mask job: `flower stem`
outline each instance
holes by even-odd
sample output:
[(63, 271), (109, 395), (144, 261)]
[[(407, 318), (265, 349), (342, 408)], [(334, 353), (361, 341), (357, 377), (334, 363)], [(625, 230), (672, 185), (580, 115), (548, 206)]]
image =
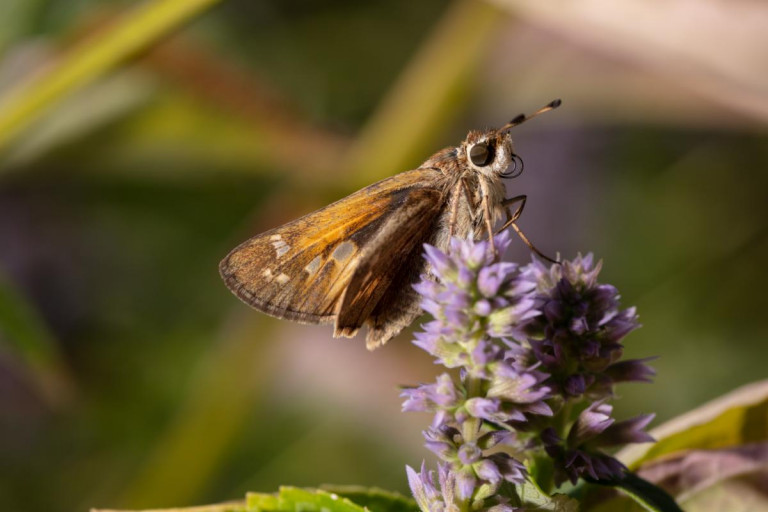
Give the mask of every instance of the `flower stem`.
[[(469, 417), (462, 425), (462, 435), (466, 443), (467, 442), (473, 442), (477, 439), (481, 424), (481, 420), (479, 418)], [(467, 399), (482, 396), (482, 381), (480, 378), (469, 375), (466, 378), (466, 383)]]

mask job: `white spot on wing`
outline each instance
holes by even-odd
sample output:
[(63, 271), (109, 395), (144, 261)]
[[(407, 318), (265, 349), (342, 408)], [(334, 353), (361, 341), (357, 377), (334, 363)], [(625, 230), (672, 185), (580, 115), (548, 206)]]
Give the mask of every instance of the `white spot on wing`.
[(280, 235), (274, 235), (269, 239), (273, 240), (271, 243), (276, 251), (276, 254), (279, 259), (281, 257), (289, 251), (291, 247), (283, 240)]
[(271, 269), (267, 268), (262, 273), (262, 275), (266, 278), (268, 282), (271, 282), (273, 278), (273, 275)]
[(290, 280), (290, 277), (286, 274), (284, 273), (280, 273), (275, 279), (278, 283), (282, 285), (286, 283)]
[(322, 260), (322, 257), (318, 255), (305, 267), (305, 271), (309, 274), (311, 275), (315, 273), (320, 268)]
[(349, 241), (344, 241), (335, 249), (332, 255), (333, 259), (340, 263), (342, 263), (348, 259), (356, 250), (356, 246), (353, 242)]

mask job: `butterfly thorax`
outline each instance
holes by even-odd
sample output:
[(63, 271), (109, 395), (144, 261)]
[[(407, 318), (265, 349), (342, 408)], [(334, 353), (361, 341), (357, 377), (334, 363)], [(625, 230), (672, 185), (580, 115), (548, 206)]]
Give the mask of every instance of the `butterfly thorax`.
[[(438, 152), (425, 162), (421, 167), (440, 171), (441, 177), (439, 185), (446, 203), (439, 222), (442, 228), (436, 231), (436, 239), (432, 242), (439, 248), (446, 249), (451, 236), (466, 238), (471, 236), (476, 239), (487, 237), (486, 216), (490, 213), (490, 222), (493, 226), (504, 214), (502, 203), (507, 192), (501, 175), (512, 162), (513, 147), (511, 139), (507, 133), (500, 133), (494, 130), (482, 132), (478, 131), (469, 133), (466, 140), (459, 146), (446, 148)], [(469, 148), (480, 142), (487, 143), (493, 152), (492, 159), (488, 165), (481, 167), (473, 164), (468, 155)]]

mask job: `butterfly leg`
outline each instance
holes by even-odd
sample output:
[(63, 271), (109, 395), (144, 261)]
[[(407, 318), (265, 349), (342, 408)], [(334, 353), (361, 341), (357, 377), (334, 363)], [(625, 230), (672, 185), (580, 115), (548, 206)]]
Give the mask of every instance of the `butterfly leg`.
[[(507, 220), (503, 226), (495, 232), (498, 234), (505, 230), (518, 219), (521, 215), (527, 200), (527, 195), (521, 195), (506, 199), (502, 203), (502, 205), (505, 209), (507, 216)], [(520, 203), (514, 213), (511, 212), (510, 205), (520, 202)]]
[(461, 183), (463, 189), (464, 195), (468, 205), (469, 210), (470, 220), (474, 223), (476, 217), (475, 213), (475, 209), (473, 203), (473, 195), (469, 185), (466, 180), (462, 178)]
[(451, 210), (449, 222), (449, 237), (452, 237), (454, 234), (455, 227), (457, 223), (458, 214), (459, 198), (459, 192), (463, 182), (459, 181), (461, 182), (457, 183), (452, 194), (453, 200), (451, 207)]
[[(497, 233), (503, 231), (509, 227), (512, 227), (521, 239), (529, 248), (532, 251), (540, 257), (550, 262), (559, 264), (560, 262), (547, 256), (534, 246), (527, 237), (517, 225), (516, 222), (520, 216), (525, 205), (527, 197), (526, 194), (503, 200), (502, 205), (506, 208), (507, 220), (502, 227)], [(519, 205), (513, 214), (510, 209), (509, 206), (517, 202), (521, 203)]]
[(481, 200), (481, 204), (483, 211), (483, 219), (492, 251), (494, 255), (498, 255), (495, 245), (493, 225), (493, 219), (489, 199), (490, 195), (485, 181), (480, 181), (482, 195)]

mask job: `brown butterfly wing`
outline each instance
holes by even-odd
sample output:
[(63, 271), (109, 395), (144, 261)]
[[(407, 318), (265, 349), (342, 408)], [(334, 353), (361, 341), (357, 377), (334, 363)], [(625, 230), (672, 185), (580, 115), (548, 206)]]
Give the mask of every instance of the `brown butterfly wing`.
[(369, 242), (375, 239), (380, 227), (386, 224), (415, 190), (421, 189), (439, 173), (425, 168), (402, 173), (372, 185), (322, 209), (252, 238), (235, 248), (220, 264), (220, 272), (227, 286), (242, 300), (253, 307), (273, 316), (308, 323), (329, 323), (335, 318), (340, 301), (363, 257)]
[[(409, 272), (415, 266), (421, 267), (421, 245), (429, 241), (442, 208), (442, 194), (434, 189), (412, 189), (399, 207), (379, 228), (375, 236), (365, 246), (358, 265), (347, 286), (339, 307), (335, 325), (336, 335), (352, 335), (368, 320), (385, 295), (397, 299), (397, 295), (410, 295), (412, 280)], [(369, 334), (368, 345), (372, 348), (381, 344), (399, 332), (402, 326), (387, 335), (385, 340), (381, 335), (374, 340)], [(369, 320), (369, 325), (372, 329), (375, 323)], [(390, 304), (399, 308), (402, 304)]]

